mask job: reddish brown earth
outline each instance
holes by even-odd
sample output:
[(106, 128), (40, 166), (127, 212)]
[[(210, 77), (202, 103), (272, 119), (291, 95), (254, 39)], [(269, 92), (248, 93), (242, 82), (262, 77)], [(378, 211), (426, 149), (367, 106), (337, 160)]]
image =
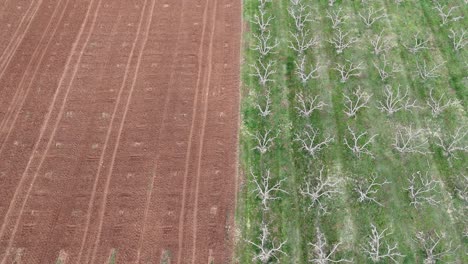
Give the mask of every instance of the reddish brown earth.
[(116, 263), (227, 263), (231, 258), (236, 176), (241, 0), (0, 0), (0, 263), (108, 263), (114, 257)]

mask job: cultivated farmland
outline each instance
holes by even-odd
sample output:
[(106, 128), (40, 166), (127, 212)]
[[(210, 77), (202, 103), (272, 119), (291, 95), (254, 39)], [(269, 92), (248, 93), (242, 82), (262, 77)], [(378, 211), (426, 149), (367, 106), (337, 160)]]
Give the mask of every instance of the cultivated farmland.
[(238, 104), (241, 3), (233, 0), (1, 0), (0, 5), (0, 263), (44, 264), (49, 263), (226, 263), (231, 259), (237, 165)]
[(420, 0), (333, 1), (329, 0), (245, 0), (244, 5), (244, 26), (243, 45), (240, 161), (242, 178), (237, 211), (237, 240), (235, 262), (243, 263), (468, 263), (468, 243), (467, 154), (468, 150), (467, 93), (467, 50), (468, 2), (461, 0), (442, 1)]

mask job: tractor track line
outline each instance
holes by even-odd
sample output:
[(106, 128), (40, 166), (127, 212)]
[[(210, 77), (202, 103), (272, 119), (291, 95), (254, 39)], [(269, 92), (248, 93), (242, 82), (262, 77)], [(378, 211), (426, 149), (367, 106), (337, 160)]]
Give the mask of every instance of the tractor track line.
[[(133, 56), (134, 48), (137, 42), (138, 38), (138, 34), (137, 33), (133, 42), (131, 51), (127, 60), (125, 73), (122, 82), (113, 111), (111, 118), (111, 121), (107, 130), (105, 142), (103, 146), (103, 150), (101, 153), (100, 157), (98, 170), (95, 175), (95, 179), (92, 190), (90, 199), (88, 205), (87, 213), (87, 217), (80, 248), (77, 262), (80, 263), (85, 245), (87, 238), (88, 238), (89, 228), (92, 216), (92, 209), (95, 201), (97, 190), (99, 180), (105, 157), (109, 143), (110, 138), (115, 119), (117, 113), (118, 107), (120, 103), (124, 89), (126, 80), (128, 74), (129, 68), (130, 63)], [(139, 20), (141, 21), (144, 16), (145, 9), (143, 7)]]
[[(5, 220), (0, 231), (0, 239), (3, 237), (6, 225), (6, 221), (11, 213), (12, 207), (11, 205), (15, 203), (14, 201), (18, 199), (19, 188), (23, 185), (25, 178), (37, 149), (47, 127), (55, 104), (61, 87), (67, 72), (68, 72), (72, 58), (79, 43), (85, 27), (89, 19), (91, 8), (95, 0), (91, 0), (89, 6), (77, 37), (66, 63), (51, 105), (47, 114), (47, 117), (41, 129), (41, 134), (36, 143), (27, 166), (21, 178), (20, 183), (17, 188), (6, 215)], [(44, 160), (53, 138), (53, 135), (49, 139), (47, 147), (42, 157), (42, 159), (34, 175), (29, 187), (25, 198), (21, 206), (20, 212), (11, 236), (9, 240), (6, 252), (8, 252), (12, 245), (16, 231), (17, 231), (21, 216), (33, 186), (39, 170)], [(56, 132), (56, 129), (61, 116), (63, 114), (63, 110), (67, 100), (66, 100), (70, 90), (71, 84), (78, 69), (79, 63), (85, 47), (89, 40), (97, 15), (99, 9), (99, 5), (96, 9), (90, 31), (84, 44), (79, 54), (78, 60), (75, 65), (73, 74), (69, 84), (66, 90), (66, 93), (56, 122), (54, 125), (52, 135)], [(5, 254), (1, 264), (5, 264), (8, 254)], [(98, 0), (100, 5), (102, 0)]]
[[(143, 221), (140, 238), (138, 245), (137, 255), (135, 263), (139, 264), (141, 257), (141, 250), (143, 246), (145, 231), (146, 233), (147, 221), (148, 215), (152, 197), (153, 193), (154, 184), (157, 171), (157, 165), (159, 160), (160, 154), (158, 153), (154, 161), (155, 166), (153, 170), (152, 176), (150, 180), (149, 189), (146, 199), (145, 203), (145, 207)], [(170, 99), (170, 95), (169, 90), (173, 81), (175, 60), (177, 59), (177, 52), (179, 44), (181, 34), (177, 34), (177, 39), (175, 44), (173, 60), (171, 70), (171, 74), (169, 78), (169, 84), (166, 93), (166, 99), (164, 103), (163, 111), (163, 115), (161, 121), (161, 128), (159, 129), (159, 133), (157, 141), (158, 146), (161, 141), (161, 137), (167, 115), (167, 112)], [(182, 24), (183, 16), (183, 12), (185, 4), (185, 0), (180, 0), (182, 1), (180, 11), (179, 22), (177, 32), (179, 33)]]
[[(33, 82), (35, 79), (45, 55), (59, 27), (69, 3), (69, 0), (67, 1), (58, 21), (56, 26), (53, 31), (42, 53), (26, 89), (23, 89), (24, 82), (26, 82), (26, 78), (28, 71), (32, 64), (32, 63), (40, 50), (40, 45), (43, 41), (51, 25), (60, 5), (63, 2), (61, 1), (57, 4), (46, 28), (46, 29), (42, 35), (38, 45), (37, 45), (19, 84), (16, 90), (15, 95), (8, 109), (7, 113), (5, 117), (0, 125), (0, 131), (3, 131), (11, 118), (12, 114), (16, 111), (16, 112), (7, 133), (3, 139), (3, 141), (0, 136), (1, 145), (0, 143), (0, 155), (4, 148), (7, 141), (10, 136), (22, 108), (28, 96), (32, 86)], [(18, 104), (21, 100), (21, 102), (18, 108)]]
[(217, 4), (217, 0), (214, 0), (213, 15), (213, 24), (211, 29), (212, 33), (210, 39), (210, 44), (208, 52), (208, 59), (207, 57), (208, 64), (208, 68), (205, 77), (206, 80), (204, 82), (206, 86), (204, 97), (201, 101), (205, 100), (203, 111), (203, 115), (202, 122), (200, 139), (199, 144), (199, 148), (197, 166), (197, 171), (195, 179), (195, 194), (193, 216), (193, 228), (192, 251), (192, 263), (195, 263), (196, 259), (196, 251), (197, 229), (198, 205), (199, 194), (202, 159), (203, 150), (206, 127), (207, 118), (209, 101), (209, 94), (211, 83), (212, 68), (213, 52), (214, 38), (216, 27)]
[[(118, 131), (117, 140), (112, 156), (109, 172), (107, 175), (103, 197), (99, 212), (99, 222), (97, 236), (96, 240), (95, 240), (93, 252), (91, 256), (91, 263), (94, 263), (98, 249), (100, 241), (104, 217), (104, 214), (106, 210), (106, 202), (113, 171), (115, 161), (119, 147), (119, 145), (125, 122), (133, 95), (137, 78), (141, 64), (141, 61), (143, 57), (144, 50), (148, 42), (149, 32), (153, 16), (155, 5), (155, 0), (153, 0), (151, 5), (150, 10), (149, 16), (146, 22), (146, 27), (144, 30), (144, 36), (143, 40), (136, 64), (135, 72), (133, 78), (130, 88), (129, 94), (124, 110), (124, 114)], [(141, 30), (143, 22), (143, 18), (142, 16), (137, 32), (137, 40), (140, 35)], [(148, 0), (145, 0), (144, 5), (146, 7)], [(123, 83), (125, 86), (126, 80)], [(133, 58), (133, 51), (131, 56)]]

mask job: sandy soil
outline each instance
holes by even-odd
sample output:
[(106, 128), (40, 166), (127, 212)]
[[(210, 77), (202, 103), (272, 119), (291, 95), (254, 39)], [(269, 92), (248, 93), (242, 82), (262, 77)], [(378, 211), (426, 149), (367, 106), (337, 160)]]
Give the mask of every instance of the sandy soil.
[(34, 0), (0, 0), (0, 263), (107, 263), (114, 258), (116, 263), (228, 263), (232, 253), (232, 225), (234, 216), (238, 121), (241, 2), (237, 0)]

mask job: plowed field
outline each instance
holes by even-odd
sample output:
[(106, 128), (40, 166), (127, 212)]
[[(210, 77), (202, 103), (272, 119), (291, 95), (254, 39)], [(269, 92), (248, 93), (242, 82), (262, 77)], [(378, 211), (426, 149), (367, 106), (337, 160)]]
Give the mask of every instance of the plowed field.
[(0, 264), (16, 263), (226, 263), (231, 258), (232, 236), (236, 183), (241, 13), (241, 1), (231, 0), (1, 0), (0, 8)]

